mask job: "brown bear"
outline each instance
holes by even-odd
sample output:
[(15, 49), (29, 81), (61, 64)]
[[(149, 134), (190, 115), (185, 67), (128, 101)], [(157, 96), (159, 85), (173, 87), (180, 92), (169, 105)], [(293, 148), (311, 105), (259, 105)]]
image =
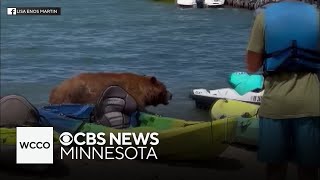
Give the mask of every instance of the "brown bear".
[(52, 89), (49, 98), (49, 103), (52, 104), (75, 103), (76, 104), (94, 104), (98, 99), (102, 93), (105, 89), (112, 85), (121, 87), (127, 91), (136, 101), (138, 105), (139, 110), (145, 110), (145, 106), (146, 107), (150, 105), (156, 106), (160, 104), (167, 105), (172, 98), (172, 94), (167, 90), (165, 85), (154, 77), (146, 76), (139, 75), (131, 73), (109, 73), (102, 72), (98, 73), (83, 73), (73, 77), (64, 81), (59, 85)]

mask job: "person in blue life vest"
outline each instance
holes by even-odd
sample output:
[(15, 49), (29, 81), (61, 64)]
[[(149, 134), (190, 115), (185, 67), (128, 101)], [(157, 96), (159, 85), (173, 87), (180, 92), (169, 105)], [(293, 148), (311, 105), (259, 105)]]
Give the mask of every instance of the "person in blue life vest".
[(274, 180), (286, 178), (286, 173), (288, 162), (294, 162), (297, 166), (299, 179), (308, 180), (318, 180), (319, 176), (320, 156), (320, 85), (319, 81), (320, 63), (320, 19), (319, 10), (312, 5), (302, 2), (290, 0), (292, 1), (282, 1), (270, 3), (266, 6), (257, 14), (252, 28), (248, 45), (246, 57), (247, 70), (250, 74), (259, 71), (262, 67), (264, 76), (264, 93), (259, 110), (259, 127), (258, 160), (266, 163), (266, 169), (267, 179)]

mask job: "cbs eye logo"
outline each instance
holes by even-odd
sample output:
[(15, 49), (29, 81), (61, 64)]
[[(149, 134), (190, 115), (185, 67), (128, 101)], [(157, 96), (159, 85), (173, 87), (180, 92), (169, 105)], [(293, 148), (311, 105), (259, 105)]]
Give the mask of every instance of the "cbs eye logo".
[(96, 144), (100, 145), (104, 145), (106, 142), (105, 138), (104, 140), (105, 133), (100, 132), (100, 133), (97, 134), (90, 132), (85, 133), (81, 132), (77, 133), (74, 135), (68, 132), (64, 132), (60, 135), (59, 139), (61, 144), (65, 146), (68, 146), (74, 143), (81, 146), (84, 145), (96, 145)]
[(63, 132), (60, 136), (59, 139), (61, 144), (65, 146), (67, 146), (71, 145), (73, 141), (73, 137), (71, 133), (67, 132)]

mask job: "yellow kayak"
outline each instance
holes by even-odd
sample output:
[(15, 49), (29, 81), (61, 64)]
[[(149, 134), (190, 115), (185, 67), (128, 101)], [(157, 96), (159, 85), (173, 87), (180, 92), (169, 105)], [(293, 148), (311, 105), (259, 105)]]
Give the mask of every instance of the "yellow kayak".
[(255, 104), (249, 103), (233, 100), (229, 100), (219, 99), (213, 105), (210, 111), (211, 118), (214, 120), (218, 119), (222, 119), (226, 117), (240, 117), (238, 116), (252, 117), (256, 115), (258, 111), (259, 105)]
[(237, 124), (236, 127), (234, 139), (233, 138), (232, 142), (247, 145), (252, 145), (256, 146), (258, 137), (259, 129), (259, 123), (257, 115), (259, 107), (259, 105), (244, 102), (233, 100), (226, 100), (220, 99), (213, 105), (210, 111), (211, 117), (214, 120), (224, 118), (229, 118), (234, 119)]

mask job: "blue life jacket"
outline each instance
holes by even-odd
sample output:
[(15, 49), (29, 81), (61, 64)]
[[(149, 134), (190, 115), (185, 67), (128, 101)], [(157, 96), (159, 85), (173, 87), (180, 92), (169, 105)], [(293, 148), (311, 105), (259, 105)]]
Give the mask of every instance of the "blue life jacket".
[(265, 72), (285, 71), (298, 72), (296, 71), (319, 72), (320, 68), (320, 55), (319, 44), (320, 40), (319, 17), (319, 13), (315, 7), (306, 3), (295, 1), (284, 1), (281, 2), (270, 4), (263, 10), (265, 26), (265, 46), (264, 69)]

